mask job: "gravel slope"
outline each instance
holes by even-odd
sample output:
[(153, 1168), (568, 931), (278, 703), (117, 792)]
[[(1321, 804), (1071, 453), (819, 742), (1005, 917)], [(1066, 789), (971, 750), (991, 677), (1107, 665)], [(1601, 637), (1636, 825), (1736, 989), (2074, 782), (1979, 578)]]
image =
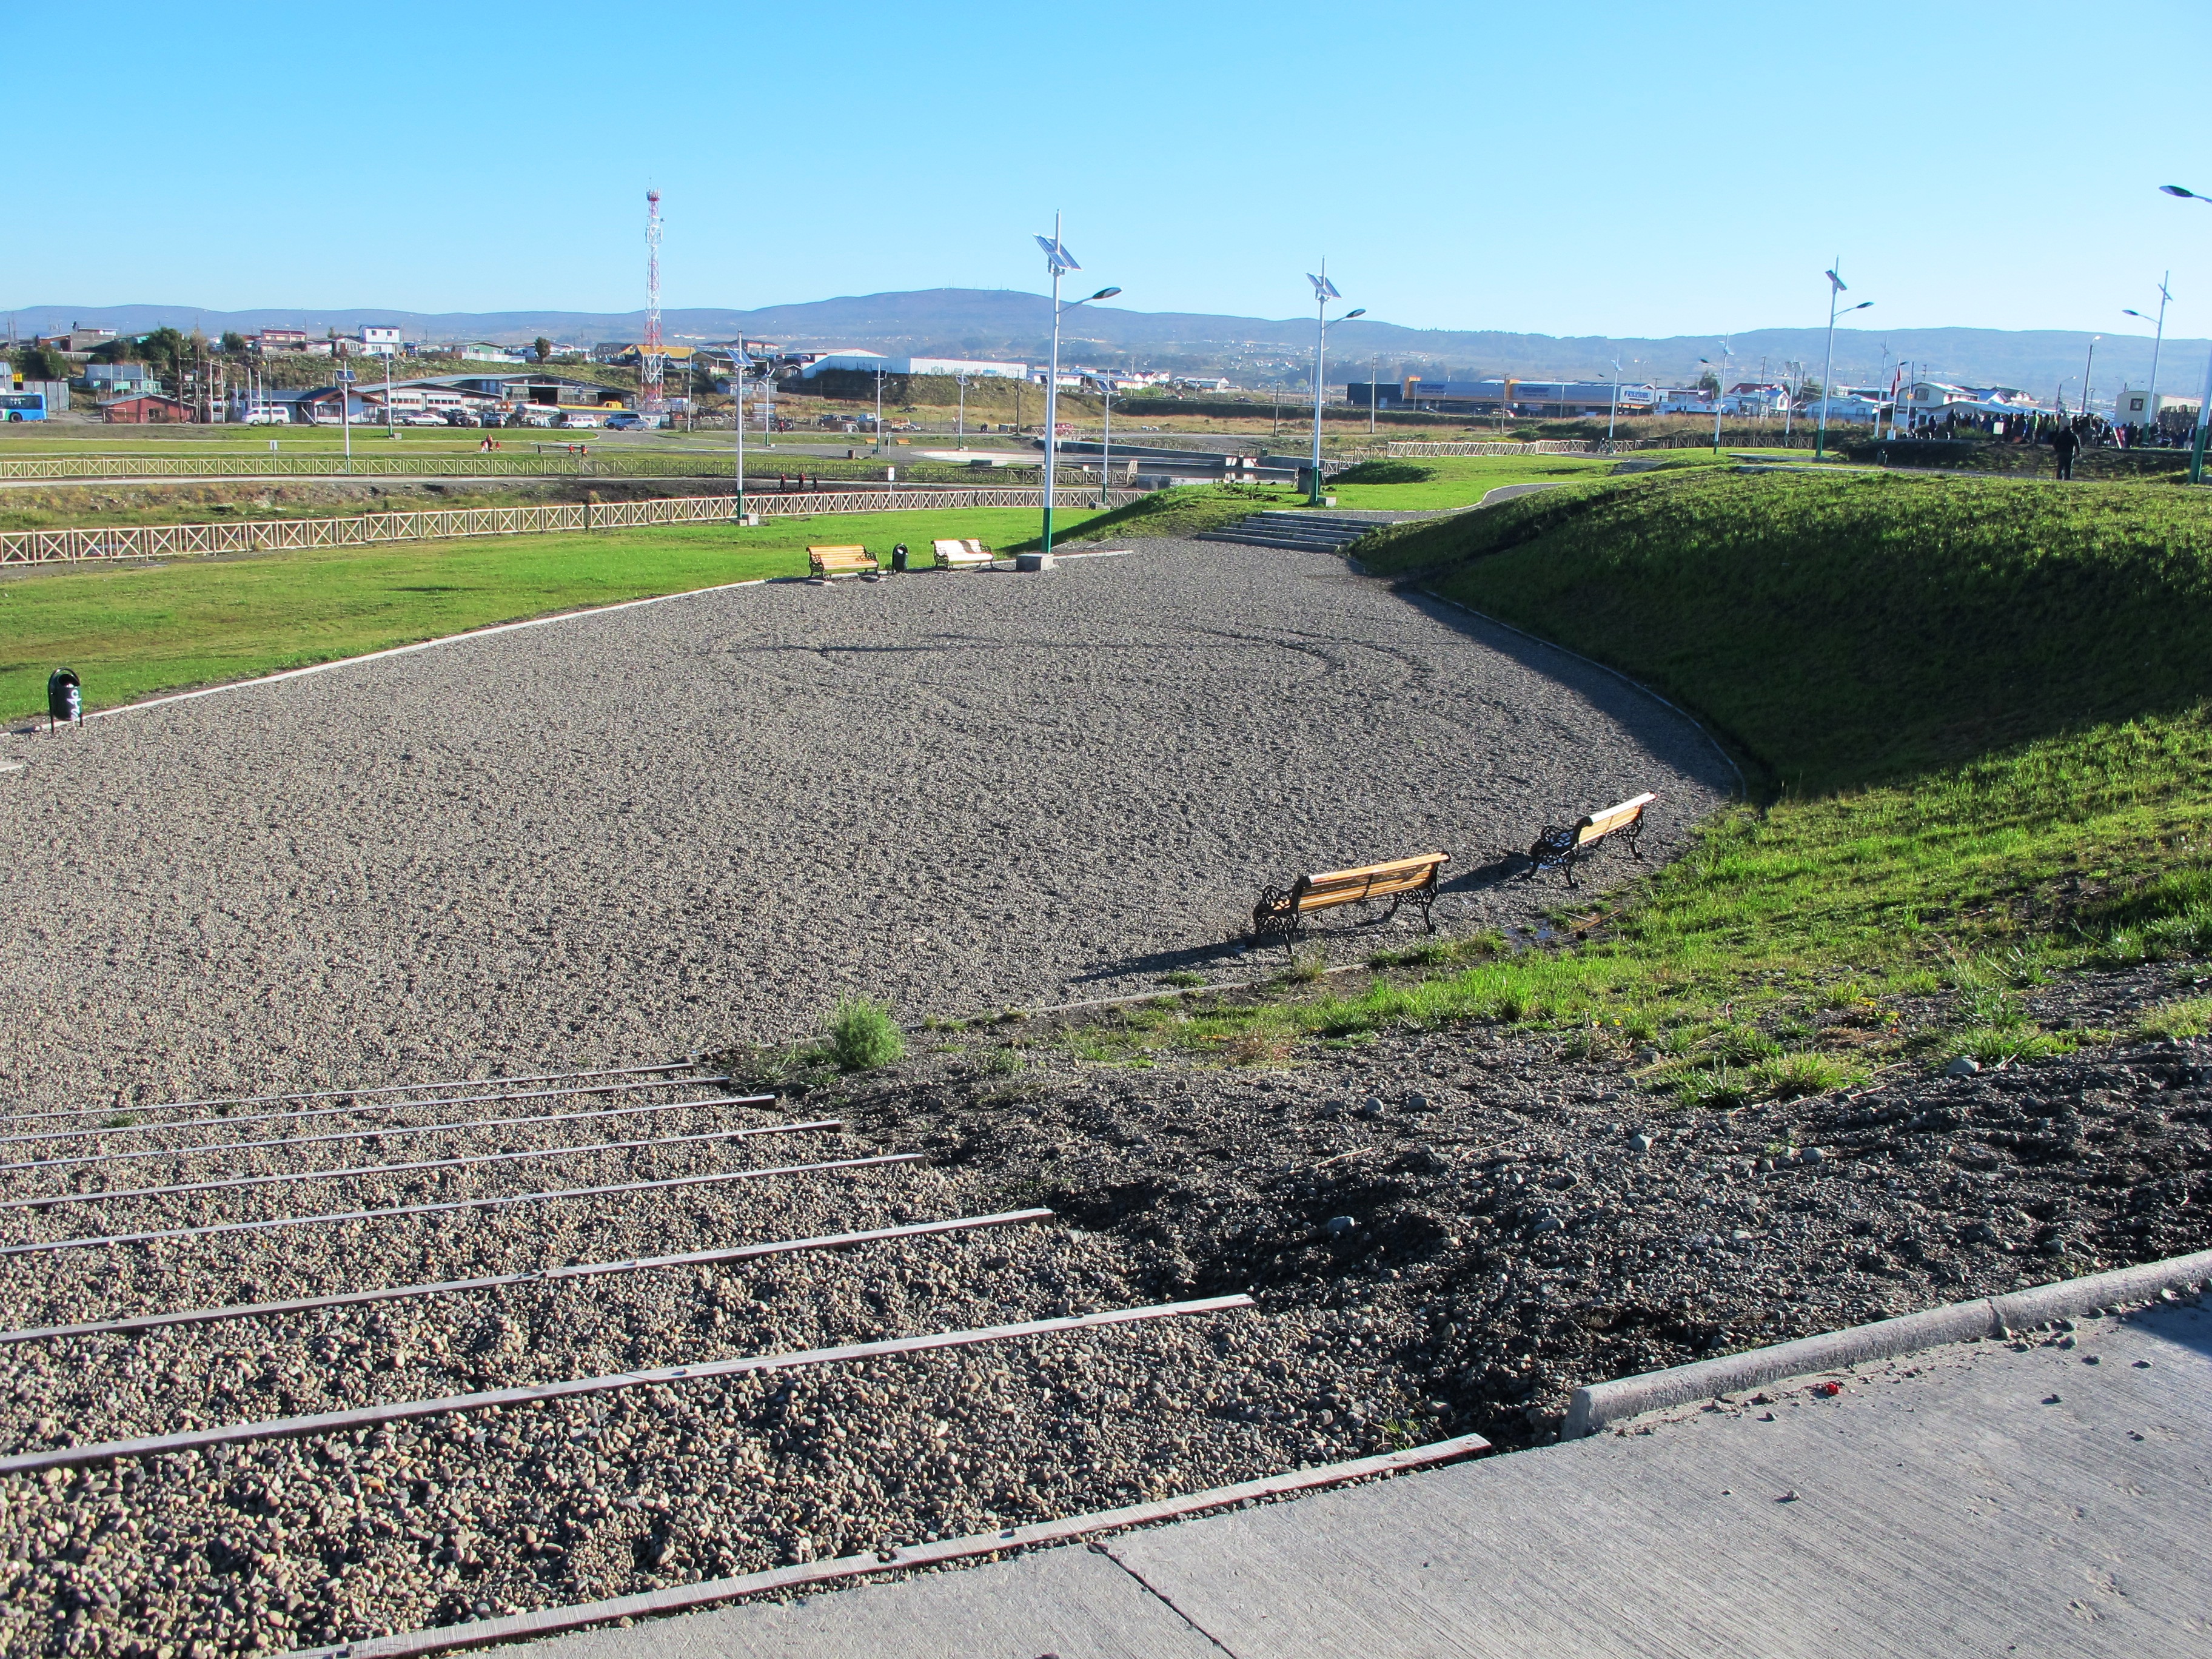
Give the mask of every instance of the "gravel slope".
[[(0, 775), (0, 866), (11, 872), (0, 920), (0, 1095), (54, 1104), (592, 1065), (805, 1032), (841, 993), (886, 996), (907, 1018), (1141, 988), (1167, 968), (1210, 965), (1263, 884), (1307, 870), (1443, 847), (1462, 878), (1553, 817), (1655, 787), (1659, 853), (1720, 797), (1725, 768), (1692, 727), (1604, 674), (1351, 574), (1334, 558), (1222, 544), (1158, 542), (1039, 576), (963, 573), (826, 587), (777, 584), (586, 617), (104, 719), (54, 739), (11, 733), (0, 751), (30, 766)], [(1545, 894), (1520, 886), (1452, 894), (1438, 915), (1456, 928), (1526, 915)]]

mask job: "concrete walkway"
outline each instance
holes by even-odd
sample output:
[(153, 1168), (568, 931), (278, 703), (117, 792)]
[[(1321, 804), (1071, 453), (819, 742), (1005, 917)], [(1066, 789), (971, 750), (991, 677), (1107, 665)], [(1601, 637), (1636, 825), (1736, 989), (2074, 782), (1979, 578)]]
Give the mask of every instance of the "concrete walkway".
[(2212, 1311), (2191, 1303), (2082, 1322), (2073, 1345), (1978, 1342), (1835, 1373), (1838, 1395), (1803, 1378), (1718, 1406), (1652, 1414), (1587, 1440), (948, 1572), (776, 1604), (752, 1604), (556, 1639), (534, 1648), (531, 1659), (633, 1659), (643, 1654), (738, 1659), (1350, 1659), (1687, 1656), (2204, 1655), (2212, 1639)]

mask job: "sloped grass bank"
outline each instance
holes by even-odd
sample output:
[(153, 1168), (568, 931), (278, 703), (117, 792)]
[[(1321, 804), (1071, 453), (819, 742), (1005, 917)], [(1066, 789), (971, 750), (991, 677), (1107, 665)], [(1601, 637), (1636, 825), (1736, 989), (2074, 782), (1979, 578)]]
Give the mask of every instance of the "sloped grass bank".
[(1762, 786), (1761, 799), (1708, 823), (1688, 854), (1607, 901), (1564, 907), (1555, 940), (1417, 948), (1352, 997), (1285, 986), (1280, 998), (1255, 1010), (1160, 1008), (1127, 1021), (1133, 1043), (1174, 1042), (1262, 1060), (1298, 1036), (1356, 1042), (1387, 1024), (1472, 1018), (1551, 1024), (1641, 1061), (1646, 1077), (1702, 1101), (1814, 1092), (1902, 1055), (1966, 1052), (1990, 1064), (2077, 1040), (2035, 1028), (2021, 1013), (2021, 991), (2074, 965), (2185, 954), (2212, 945), (2212, 661), (2201, 648), (2212, 613), (2212, 505), (2158, 486), (2064, 489), (1958, 480), (1742, 476), (1705, 471), (1575, 484), (1478, 514), (1380, 532), (1355, 550), (1367, 568), (1393, 570), (1650, 683), (1727, 732)]

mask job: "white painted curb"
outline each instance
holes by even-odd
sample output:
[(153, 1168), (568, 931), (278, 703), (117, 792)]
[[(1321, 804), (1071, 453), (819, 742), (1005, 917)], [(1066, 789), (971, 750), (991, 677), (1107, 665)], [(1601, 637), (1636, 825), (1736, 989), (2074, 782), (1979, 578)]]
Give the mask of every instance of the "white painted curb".
[(2150, 1300), (2164, 1291), (2188, 1291), (2212, 1279), (2212, 1249), (2176, 1258), (1959, 1304), (1671, 1369), (1585, 1386), (1576, 1389), (1561, 1429), (1563, 1441), (1595, 1434), (1611, 1422), (1654, 1410), (1670, 1408), (1786, 1379), (2085, 1316), (2104, 1307)]

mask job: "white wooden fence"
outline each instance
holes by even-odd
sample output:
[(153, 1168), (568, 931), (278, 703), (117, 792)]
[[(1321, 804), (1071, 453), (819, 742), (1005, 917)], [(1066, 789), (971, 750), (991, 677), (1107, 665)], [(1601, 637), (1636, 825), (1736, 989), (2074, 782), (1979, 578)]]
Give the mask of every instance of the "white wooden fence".
[[(244, 553), (489, 536), (609, 530), (683, 524), (730, 522), (737, 514), (738, 496), (722, 495), (653, 498), (630, 501), (384, 512), (329, 518), (0, 532), (0, 564)], [(745, 509), (763, 517), (793, 517), (893, 511), (949, 511), (982, 507), (1042, 508), (1042, 489), (977, 489), (747, 493)], [(1061, 509), (1092, 507), (1100, 498), (1096, 488), (1056, 489), (1054, 504)], [(1124, 489), (1107, 492), (1107, 505), (1117, 507), (1144, 499), (1146, 492)]]

